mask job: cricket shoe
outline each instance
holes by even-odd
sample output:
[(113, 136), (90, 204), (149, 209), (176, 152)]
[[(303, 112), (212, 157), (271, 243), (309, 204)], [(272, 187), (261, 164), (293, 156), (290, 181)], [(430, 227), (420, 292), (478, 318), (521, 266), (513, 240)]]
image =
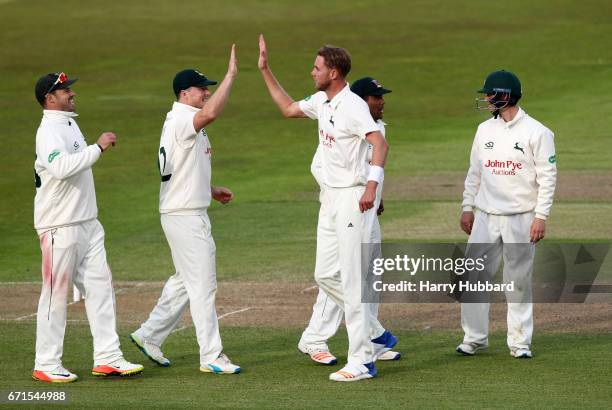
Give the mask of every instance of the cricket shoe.
[(397, 344), (397, 339), (393, 334), (386, 329), (383, 334), (377, 338), (370, 340), (373, 344), (373, 352), (374, 360), (379, 360), (380, 356), (389, 351)]
[(395, 351), (390, 350), (388, 351), (383, 353), (376, 359), (379, 361), (393, 361), (400, 360), (401, 356), (401, 354), (400, 353)]
[(532, 352), (527, 348), (512, 348), (510, 351), (510, 355), (516, 358), (521, 359), (528, 359), (532, 358)]
[(149, 342), (143, 338), (140, 337), (136, 331), (131, 334), (130, 338), (134, 345), (136, 345), (140, 351), (152, 361), (158, 365), (166, 367), (170, 366), (171, 362), (166, 358), (164, 356), (159, 346)]
[(96, 376), (105, 377), (111, 376), (115, 375), (124, 377), (133, 375), (141, 373), (145, 368), (140, 364), (134, 364), (129, 362), (122, 357), (108, 364), (95, 366), (92, 370), (92, 375)]
[(230, 360), (225, 354), (221, 353), (217, 359), (204, 365), (200, 367), (200, 372), (206, 372), (218, 374), (236, 374), (241, 372), (240, 366), (233, 364)]
[(36, 380), (52, 383), (68, 383), (76, 381), (79, 377), (77, 375), (69, 371), (60, 365), (52, 371), (34, 370), (32, 374), (32, 378)]
[(349, 382), (376, 377), (377, 371), (374, 362), (372, 362), (367, 364), (355, 366), (355, 365), (348, 364), (340, 370), (329, 375), (329, 379), (333, 381), (344, 382)]
[(456, 352), (457, 352), (466, 356), (473, 356), (476, 352), (480, 350), (485, 349), (489, 346), (485, 344), (473, 343), (474, 342), (470, 343), (461, 343), (458, 347), (457, 345)]
[(298, 344), (298, 350), (303, 353), (309, 355), (312, 360), (317, 363), (325, 365), (333, 365), (337, 364), (337, 358), (330, 353), (328, 349), (311, 345), (302, 344)]

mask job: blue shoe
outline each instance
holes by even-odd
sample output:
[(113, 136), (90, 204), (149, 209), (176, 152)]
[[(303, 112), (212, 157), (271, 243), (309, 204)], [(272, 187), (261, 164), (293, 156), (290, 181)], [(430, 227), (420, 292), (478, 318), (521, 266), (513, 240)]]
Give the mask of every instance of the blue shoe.
[(380, 336), (376, 338), (371, 340), (372, 343), (384, 345), (386, 347), (390, 349), (394, 347), (397, 343), (397, 339), (390, 331), (386, 330), (385, 330), (383, 334)]
[(373, 377), (377, 376), (377, 370), (374, 362), (371, 362), (363, 365), (368, 369), (368, 373)]
[(389, 330), (385, 330), (383, 334), (376, 338), (371, 340), (373, 344), (373, 354), (375, 361), (383, 354), (391, 350), (397, 343), (397, 339)]

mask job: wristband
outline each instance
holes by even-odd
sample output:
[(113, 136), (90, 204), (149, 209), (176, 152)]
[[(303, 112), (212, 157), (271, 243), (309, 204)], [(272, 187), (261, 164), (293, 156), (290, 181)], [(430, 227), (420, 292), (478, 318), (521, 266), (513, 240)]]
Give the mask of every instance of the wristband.
[(104, 150), (100, 144), (96, 144), (99, 148), (101, 152), (101, 153), (105, 151)]
[(373, 164), (370, 168), (369, 174), (367, 180), (370, 181), (374, 181), (378, 183), (379, 184), (381, 183), (384, 176), (384, 168), (380, 166), (374, 165)]

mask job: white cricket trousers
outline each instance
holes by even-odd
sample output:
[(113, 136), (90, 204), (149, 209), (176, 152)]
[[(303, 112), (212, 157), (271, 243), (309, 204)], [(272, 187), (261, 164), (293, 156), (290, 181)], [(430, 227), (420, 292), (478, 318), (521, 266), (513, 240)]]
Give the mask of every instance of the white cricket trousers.
[[(302, 334), (299, 344), (304, 344), (314, 346), (327, 350), (327, 341), (336, 334), (342, 321), (344, 314), (342, 308), (329, 297), (321, 287), (319, 290), (316, 301), (313, 307), (313, 312), (308, 326)], [(379, 184), (377, 191), (377, 197), (373, 209), (364, 213), (365, 219), (363, 238), (362, 239), (363, 243), (380, 244), (381, 240), (381, 231), (379, 222), (376, 211), (380, 204), (382, 189), (382, 184)], [(367, 306), (370, 310), (371, 318), (370, 339), (374, 339), (382, 335), (386, 331), (377, 319), (379, 303), (368, 303)], [(321, 205), (319, 213), (319, 223), (324, 225), (328, 219), (329, 206), (329, 202), (325, 200), (325, 192), (322, 192), (320, 197), (321, 201)], [(339, 264), (336, 264), (336, 270), (339, 270)], [(374, 252), (379, 251), (379, 248), (373, 249)], [(370, 232), (369, 238), (367, 232)]]
[[(349, 343), (348, 364), (361, 365), (373, 362), (373, 355), (371, 339), (371, 323), (373, 314), (372, 307), (362, 301), (361, 277), (362, 273), (362, 242), (365, 236), (368, 240), (372, 228), (367, 226), (366, 214), (359, 211), (359, 201), (364, 192), (364, 186), (337, 188), (325, 187), (325, 200), (321, 202), (325, 207), (325, 212), (320, 213), (317, 231), (317, 247), (315, 271), (315, 278), (321, 289), (344, 311)], [(374, 207), (367, 212), (376, 212)]]
[(99, 221), (95, 219), (74, 225), (53, 229), (39, 234), (42, 256), (42, 270), (43, 284), (37, 312), (37, 325), (35, 370), (52, 371), (58, 366), (62, 364), (63, 344), (66, 326), (68, 293), (74, 284), (85, 297), (85, 307), (93, 339), (94, 350), (93, 357), (95, 366), (108, 364), (122, 357), (119, 340), (116, 330), (116, 308), (112, 280), (112, 274), (107, 262), (104, 244), (104, 231)]
[[(487, 254), (488, 262), (487, 267), (490, 275), (494, 275), (499, 268), (502, 258), (504, 263), (503, 272), (504, 284), (514, 280), (515, 289), (512, 293), (513, 300), (531, 300), (532, 287), (531, 282), (535, 252), (535, 245), (530, 243), (530, 229), (535, 214), (531, 212), (507, 216), (493, 215), (477, 210), (471, 234), (468, 243), (501, 243), (501, 246), (493, 247), (494, 251)], [(507, 313), (507, 343), (509, 348), (530, 348), (533, 330), (533, 303), (512, 303), (508, 302)], [(488, 344), (488, 333), (489, 303), (461, 303), (461, 324), (465, 334), (463, 342), (468, 343)], [(523, 244), (519, 246), (507, 246), (507, 244)], [(475, 257), (479, 255), (470, 255)]]
[(146, 340), (156, 345), (161, 346), (172, 330), (176, 328), (186, 307), (189, 306), (200, 349), (200, 363), (204, 365), (217, 359), (223, 349), (219, 329), (215, 305), (215, 298), (217, 289), (215, 256), (216, 248), (211, 232), (210, 220), (206, 214), (198, 216), (161, 214), (162, 227), (170, 247), (176, 273), (169, 278), (156, 305), (147, 320), (137, 332)]

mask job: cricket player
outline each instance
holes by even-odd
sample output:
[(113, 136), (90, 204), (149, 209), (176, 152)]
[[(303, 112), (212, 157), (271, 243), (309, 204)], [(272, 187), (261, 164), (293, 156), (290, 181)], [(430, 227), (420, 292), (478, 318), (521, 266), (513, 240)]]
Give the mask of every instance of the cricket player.
[[(332, 365), (337, 363), (337, 359), (329, 350), (327, 342), (337, 331), (341, 323), (344, 313), (341, 308), (320, 288), (308, 327), (304, 331), (298, 344), (298, 349), (303, 353), (308, 354), (313, 361), (326, 365)], [(392, 91), (383, 87), (378, 81), (371, 77), (364, 77), (354, 82), (351, 86), (351, 91), (361, 97), (367, 103), (371, 116), (375, 120), (381, 133), (385, 138), (385, 122), (382, 121), (385, 101), (383, 96)], [(365, 226), (371, 226), (371, 243), (380, 243), (381, 239), (380, 226), (377, 216), (383, 212), (382, 197), (383, 181), (378, 184), (375, 205), (376, 213), (368, 212), (365, 217), (372, 220), (367, 220)], [(321, 145), (319, 145), (312, 162), (311, 171), (321, 190), (320, 195), (321, 208), (320, 213), (325, 214), (327, 210), (324, 190), (325, 186), (322, 179)], [(378, 353), (376, 360), (400, 360), (401, 354), (390, 349), (397, 343), (397, 338), (393, 337), (384, 344), (375, 344), (375, 354)], [(376, 339), (384, 329), (377, 320), (378, 304), (372, 304), (373, 313), (372, 338)], [(372, 157), (372, 146), (368, 143), (368, 152), (367, 161), (368, 167)]]
[[(507, 344), (513, 357), (520, 358), (532, 358), (531, 345), (533, 329), (533, 306), (531, 302), (531, 279), (536, 243), (545, 237), (545, 223), (552, 206), (557, 174), (554, 135), (549, 129), (531, 117), (517, 105), (522, 95), (521, 85), (518, 77), (509, 71), (501, 70), (490, 74), (478, 92), (487, 95), (482, 101), (493, 117), (479, 125), (471, 150), (470, 165), (465, 182), (460, 226), (469, 236), (468, 244), (477, 249), (479, 244), (497, 244), (488, 255), (488, 269), (490, 276), (496, 272), (503, 256), (504, 263), (503, 274), (505, 282), (514, 281), (516, 289), (511, 298), (520, 302), (508, 302), (507, 323), (508, 327)], [(461, 303), (461, 322), (465, 335), (463, 341), (456, 349), (459, 354), (471, 355), (488, 346), (488, 303)]]
[(94, 344), (94, 366), (91, 374), (98, 376), (120, 375), (127, 376), (143, 372), (143, 365), (130, 363), (123, 358), (116, 329), (115, 298), (112, 283), (112, 274), (107, 262), (104, 244), (104, 231), (97, 217), (97, 208), (92, 167), (100, 158), (103, 153), (115, 145), (117, 136), (111, 132), (102, 133), (95, 144), (88, 145), (76, 121), (75, 92), (70, 88), (78, 79), (69, 79), (64, 72), (48, 74), (40, 77), (35, 86), (35, 95), (43, 110), (43, 115), (36, 137), (34, 225), (39, 237), (42, 254), (42, 274), (43, 282), (37, 315), (36, 357), (32, 377), (37, 380), (56, 383), (77, 381), (78, 376), (62, 366), (63, 345), (67, 315), (67, 297), (73, 283), (85, 297), (85, 306)]
[[(370, 243), (371, 229), (366, 228), (366, 216), (368, 212), (375, 212), (376, 188), (382, 181), (388, 146), (378, 127), (370, 115), (367, 104), (358, 96), (351, 92), (345, 79), (351, 68), (350, 54), (342, 48), (327, 46), (319, 48), (311, 74), (318, 92), (296, 103), (284, 90), (274, 76), (268, 65), (265, 39), (260, 34), (259, 43), (260, 51), (258, 65), (270, 94), (284, 117), (291, 118), (306, 118), (317, 119), (319, 140), (321, 146), (322, 180), (325, 186), (325, 206), (329, 207), (328, 212), (319, 218), (317, 233), (317, 249), (315, 279), (321, 288), (344, 310), (349, 341), (348, 364), (329, 376), (332, 381), (354, 381), (374, 377), (376, 373), (374, 349), (370, 334), (371, 308), (361, 301), (362, 243)], [(368, 143), (372, 145), (372, 164), (368, 169), (366, 162)]]
[(162, 344), (179, 322), (185, 308), (189, 305), (200, 349), (200, 371), (221, 374), (235, 374), (241, 371), (223, 352), (215, 305), (216, 283), (216, 248), (211, 232), (211, 224), (207, 212), (212, 198), (224, 204), (233, 199), (233, 193), (227, 188), (211, 186), (211, 144), (204, 128), (220, 115), (229, 97), (231, 88), (238, 71), (234, 44), (231, 49), (228, 71), (214, 94), (207, 87), (218, 84), (196, 70), (186, 69), (176, 74), (173, 83), (173, 89), (177, 100), (167, 115), (162, 132), (159, 151), (159, 169), (161, 177), (160, 204), (161, 224), (171, 250), (176, 273), (168, 279), (157, 303), (146, 322), (129, 337), (146, 356), (159, 365), (168, 366), (170, 362), (161, 351)]

